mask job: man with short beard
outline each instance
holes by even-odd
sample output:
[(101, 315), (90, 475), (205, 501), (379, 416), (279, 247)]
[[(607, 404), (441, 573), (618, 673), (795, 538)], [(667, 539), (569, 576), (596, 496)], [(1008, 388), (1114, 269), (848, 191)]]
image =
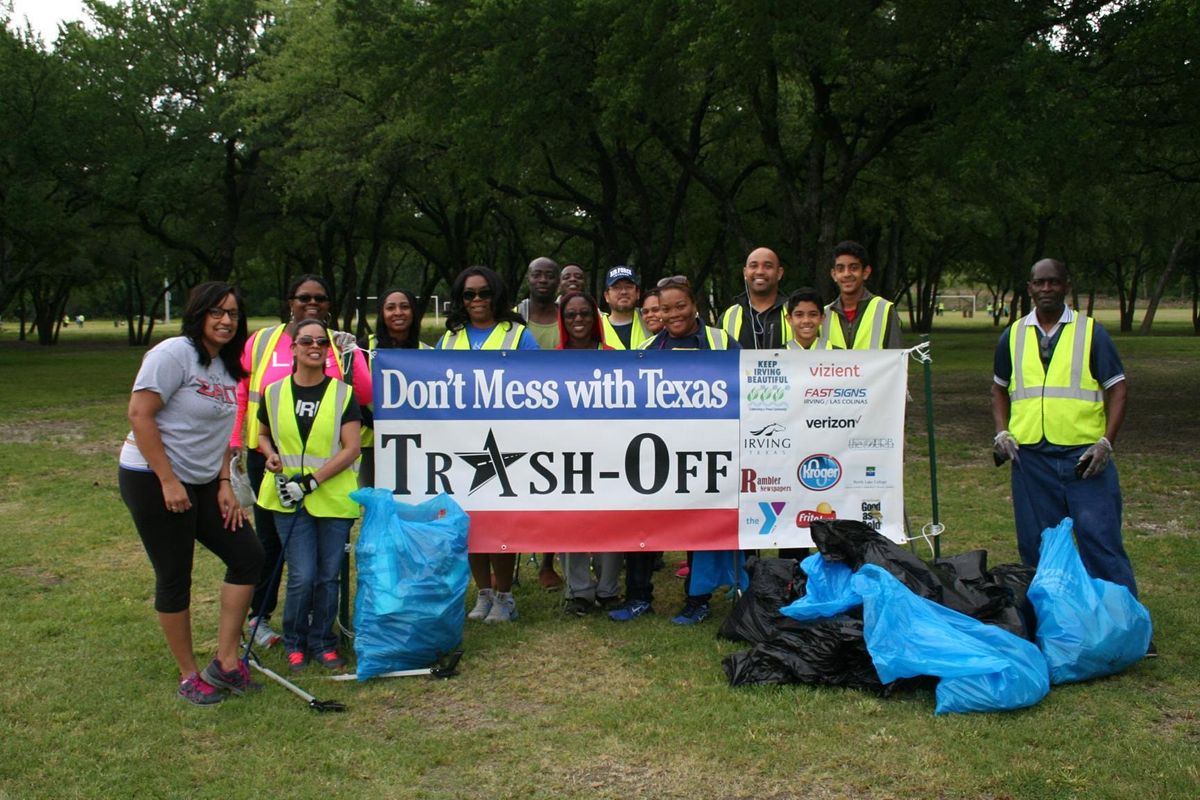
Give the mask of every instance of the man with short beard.
[(556, 349), (559, 340), (557, 299), (560, 280), (560, 268), (555, 261), (547, 257), (537, 257), (529, 263), (526, 276), (529, 293), (527, 298), (518, 303), (514, 310), (526, 320), (526, 325), (541, 349)]
[(745, 292), (734, 298), (734, 304), (725, 310), (721, 318), (721, 327), (745, 349), (781, 349), (793, 338), (785, 309), (785, 298), (779, 290), (784, 271), (777, 255), (770, 248), (758, 247), (748, 255), (743, 270)]

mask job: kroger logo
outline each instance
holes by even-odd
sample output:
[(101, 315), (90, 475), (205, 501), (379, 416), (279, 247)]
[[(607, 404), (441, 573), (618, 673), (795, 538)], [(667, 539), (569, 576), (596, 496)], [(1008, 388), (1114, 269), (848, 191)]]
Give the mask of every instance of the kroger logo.
[(815, 454), (809, 456), (802, 461), (797, 470), (798, 479), (803, 486), (812, 491), (824, 491), (832, 488), (838, 483), (842, 475), (842, 468), (839, 462), (829, 454)]

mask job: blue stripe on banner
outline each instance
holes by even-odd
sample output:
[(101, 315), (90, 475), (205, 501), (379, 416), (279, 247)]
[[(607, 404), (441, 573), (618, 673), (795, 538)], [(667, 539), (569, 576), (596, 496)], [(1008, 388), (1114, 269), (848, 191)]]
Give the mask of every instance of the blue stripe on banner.
[(377, 420), (494, 420), (737, 419), (739, 415), (739, 351), (476, 351), (380, 349), (373, 363), (374, 415)]

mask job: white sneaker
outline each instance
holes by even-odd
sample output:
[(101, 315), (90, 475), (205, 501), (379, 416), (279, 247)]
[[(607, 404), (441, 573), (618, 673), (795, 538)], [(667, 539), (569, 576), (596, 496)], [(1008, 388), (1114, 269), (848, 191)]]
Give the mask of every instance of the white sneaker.
[(488, 616), (493, 606), (495, 594), (493, 589), (479, 589), (477, 601), (473, 609), (468, 613), (467, 618), (473, 620), (485, 620)]
[(484, 621), (488, 623), (505, 623), (515, 620), (518, 616), (515, 605), (515, 598), (511, 592), (495, 592), (491, 608)]
[(280, 642), (282, 637), (270, 627), (266, 618), (263, 618), (259, 623), (256, 630), (255, 625), (257, 618), (251, 618), (249, 621), (249, 629), (254, 631), (254, 641), (256, 645), (264, 649), (268, 649)]

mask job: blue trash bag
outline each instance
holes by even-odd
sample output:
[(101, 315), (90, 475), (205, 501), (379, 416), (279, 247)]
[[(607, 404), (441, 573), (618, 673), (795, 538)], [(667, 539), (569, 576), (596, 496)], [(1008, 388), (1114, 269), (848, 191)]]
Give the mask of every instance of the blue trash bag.
[(780, 613), (798, 621), (812, 621), (836, 616), (862, 604), (863, 600), (851, 587), (852, 571), (846, 563), (828, 561), (819, 553), (807, 557), (799, 565), (807, 577), (805, 595), (780, 609)]
[(1045, 658), (1033, 643), (996, 626), (989, 625), (916, 595), (887, 571), (875, 565), (863, 565), (851, 580), (852, 589), (862, 597), (865, 642), (881, 681), (886, 684), (899, 679), (926, 675), (940, 678), (936, 690), (936, 714), (1011, 710), (1036, 704), (1048, 694), (1051, 682)]
[(707, 594), (721, 586), (735, 586), (734, 574), (736, 565), (737, 579), (736, 586), (744, 592), (749, 586), (749, 576), (745, 568), (745, 556), (740, 550), (725, 551), (694, 551), (692, 559), (689, 586), (691, 595)]
[(390, 489), (364, 488), (352, 492), (350, 497), (367, 508), (356, 546), (357, 585), (354, 610), (355, 646), (358, 680), (364, 680), (390, 671), (428, 667), (458, 647), (462, 640), (465, 617), (465, 598), (468, 584), (467, 541), (469, 516), (446, 494), (414, 506), (396, 501)]
[(1121, 672), (1145, 656), (1152, 634), (1151, 618), (1148, 611), (1126, 587), (1088, 576), (1073, 539), (1073, 520), (1068, 516), (1056, 527), (1043, 530), (1037, 569), (1027, 594), (1037, 616), (1036, 639), (1049, 665), (1052, 684), (1076, 682)]

